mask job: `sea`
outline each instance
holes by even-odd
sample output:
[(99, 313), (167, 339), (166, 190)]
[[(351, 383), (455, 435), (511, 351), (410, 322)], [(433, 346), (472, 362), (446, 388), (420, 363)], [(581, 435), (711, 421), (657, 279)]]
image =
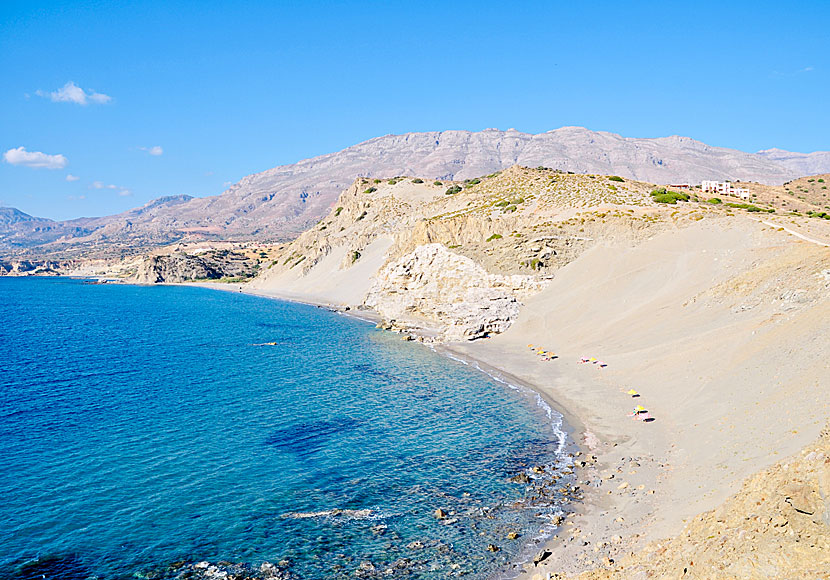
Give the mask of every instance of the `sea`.
[[(533, 392), (416, 342), (402, 342), (400, 335), (376, 329), (372, 323), (317, 307), (198, 287), (95, 284), (71, 278), (0, 278), (0, 578), (96, 579), (174, 578), (186, 571), (240, 564), (255, 572), (266, 562), (286, 578), (314, 579), (367, 577), (427, 579), (454, 577), (481, 579), (499, 576), (537, 551), (539, 542), (554, 530), (550, 520), (565, 508), (564, 500), (538, 500), (532, 484), (545, 477), (566, 478), (570, 462), (563, 418)], [(522, 472), (529, 475), (530, 484), (510, 481)]]

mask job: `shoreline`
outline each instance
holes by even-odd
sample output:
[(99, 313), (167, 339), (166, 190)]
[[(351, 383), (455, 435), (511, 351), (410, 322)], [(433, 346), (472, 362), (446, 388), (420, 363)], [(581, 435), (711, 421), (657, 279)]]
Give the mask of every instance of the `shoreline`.
[[(511, 570), (531, 580), (577, 575), (588, 570), (612, 570), (623, 557), (677, 535), (697, 516), (717, 507), (738, 491), (747, 478), (805, 447), (820, 430), (830, 409), (821, 380), (826, 367), (817, 356), (826, 351), (827, 339), (820, 322), (829, 307), (822, 297), (815, 262), (826, 263), (827, 255), (808, 242), (795, 242), (747, 222), (742, 228), (704, 224), (653, 238), (635, 247), (599, 245), (562, 270), (548, 289), (524, 302), (523, 311), (539, 315), (519, 317), (505, 332), (483, 340), (434, 346), (464, 357), (530, 388), (565, 417), (574, 444), (597, 461), (583, 464), (575, 482), (582, 490), (580, 501), (569, 503), (575, 509), (544, 546), (552, 554), (540, 566), (518, 562)], [(344, 304), (249, 288), (204, 283), (205, 287), (319, 306), (349, 315)], [(631, 421), (628, 411), (635, 405), (645, 404), (657, 422)], [(531, 342), (557, 352), (557, 360), (544, 363), (526, 346)], [(756, 268), (759, 258), (767, 269), (786, 276), (786, 285), (763, 285), (771, 273)], [(600, 356), (611, 364), (606, 368), (575, 364), (585, 355)], [(758, 439), (779, 441), (775, 450), (756, 445)], [(785, 396), (790, 405), (782, 416), (778, 404)], [(643, 398), (633, 399), (626, 391), (634, 387)], [(409, 339), (420, 329), (406, 328)], [(665, 237), (669, 235), (674, 245), (666, 248)], [(783, 292), (782, 288), (808, 289)]]
[[(598, 487), (582, 485), (586, 479), (597, 478), (601, 466), (605, 465), (596, 445), (587, 444), (585, 434), (592, 433), (586, 422), (571, 405), (563, 402), (545, 386), (518, 376), (498, 364), (493, 357), (482, 356), (467, 349), (465, 343), (438, 343), (427, 345), (437, 353), (457, 360), (496, 381), (531, 392), (562, 417), (560, 428), (564, 436), (561, 456), (567, 458), (569, 446), (573, 449), (570, 467), (573, 471), (573, 484), (585, 494), (579, 501), (569, 500), (562, 507), (563, 514), (561, 522), (550, 530), (543, 532), (543, 539), (531, 545), (532, 539), (523, 547), (521, 556), (515, 561), (509, 563), (495, 578), (512, 579), (527, 573), (542, 572), (557, 573), (566, 568), (570, 574), (586, 570), (585, 566), (572, 566), (562, 565), (569, 560), (575, 562), (589, 552), (587, 545), (577, 545), (577, 538), (572, 532), (581, 533), (581, 528), (595, 527), (590, 521), (599, 518), (605, 498)], [(381, 317), (372, 310), (359, 310), (328, 302), (275, 292), (262, 292), (238, 284), (225, 286), (215, 283), (174, 283), (170, 286), (195, 286), (324, 308), (332, 312), (371, 323), (381, 322)], [(552, 554), (536, 567), (533, 563), (534, 557), (547, 549)], [(632, 548), (631, 542), (618, 542), (615, 553)], [(613, 448), (618, 444), (598, 440), (599, 445), (608, 444)], [(416, 335), (418, 329), (409, 327), (407, 334)], [(625, 532), (630, 526), (623, 529), (618, 526), (617, 532)], [(557, 563), (555, 571), (550, 567)], [(591, 456), (598, 458), (592, 462)], [(578, 465), (581, 460), (586, 465)]]

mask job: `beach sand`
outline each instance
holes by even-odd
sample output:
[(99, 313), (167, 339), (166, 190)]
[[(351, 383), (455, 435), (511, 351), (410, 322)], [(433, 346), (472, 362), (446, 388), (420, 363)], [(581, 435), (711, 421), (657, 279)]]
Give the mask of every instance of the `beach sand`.
[[(675, 535), (691, 517), (717, 506), (737, 490), (746, 477), (802, 448), (816, 437), (830, 414), (830, 383), (828, 369), (830, 307), (825, 282), (798, 276), (822, 259), (830, 267), (828, 250), (744, 223), (740, 227), (698, 226), (664, 234), (633, 248), (598, 245), (560, 271), (545, 291), (527, 301), (518, 321), (504, 334), (485, 341), (451, 345), (454, 349), (520, 378), (550, 397), (577, 429), (576, 437), (586, 453), (598, 456), (598, 467), (579, 476), (588, 483), (585, 503), (548, 547), (554, 552), (545, 565), (528, 567), (543, 578), (547, 572), (574, 572), (608, 563), (654, 539)], [(647, 407), (654, 422), (634, 421), (629, 415), (635, 405)], [(529, 343), (555, 352), (559, 358), (545, 362), (528, 347)], [(607, 366), (579, 363), (582, 356), (600, 358)], [(633, 388), (641, 394), (635, 399), (624, 392)]]
[[(578, 475), (586, 498), (546, 547), (553, 553), (542, 565), (525, 564), (532, 578), (602, 567), (655, 539), (676, 535), (691, 518), (722, 503), (750, 475), (799, 450), (816, 438), (830, 414), (830, 381), (828, 377), (830, 282), (830, 250), (753, 219), (707, 220), (667, 231), (639, 244), (599, 243), (558, 271), (547, 289), (526, 301), (518, 320), (505, 333), (486, 340), (446, 345), (456, 353), (481, 361), (534, 387), (564, 413), (583, 452), (577, 462), (588, 460)], [(333, 273), (342, 256), (336, 254), (318, 264), (305, 278), (248, 285), (244, 292), (354, 309), (361, 303), (373, 271), (383, 263), (386, 239), (371, 251), (363, 267)], [(646, 407), (654, 421), (634, 421), (629, 415), (636, 404)], [(544, 362), (527, 344), (555, 352), (558, 358)], [(595, 357), (608, 365), (580, 364), (581, 357)], [(633, 388), (641, 394), (635, 399), (624, 392)]]

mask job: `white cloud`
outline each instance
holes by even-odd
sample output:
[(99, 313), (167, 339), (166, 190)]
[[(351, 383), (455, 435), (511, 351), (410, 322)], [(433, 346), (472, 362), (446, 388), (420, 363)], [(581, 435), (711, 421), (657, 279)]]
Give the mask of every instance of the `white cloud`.
[(79, 180), (81, 178), (72, 174), (67, 174), (66, 178), (65, 178), (67, 182), (74, 182)]
[(85, 106), (91, 103), (100, 104), (105, 104), (110, 102), (113, 98), (105, 94), (99, 93), (91, 89), (87, 91), (76, 85), (73, 81), (69, 81), (62, 87), (56, 91), (48, 92), (37, 90), (35, 94), (44, 98), (48, 98), (54, 102), (70, 102)]
[(154, 146), (152, 147), (139, 147), (139, 149), (148, 153), (153, 156), (161, 156), (163, 153), (163, 148), (160, 146)]
[(11, 149), (5, 152), (3, 157), (6, 162), (13, 165), (19, 165), (34, 168), (61, 169), (65, 167), (68, 162), (65, 156), (61, 154), (55, 155), (51, 155), (35, 151), (29, 152), (22, 146), (17, 148)]
[(116, 191), (118, 191), (118, 195), (124, 197), (133, 195), (131, 191), (125, 187), (113, 184), (105, 184), (100, 181), (93, 181), (89, 188), (96, 189), (106, 189)]

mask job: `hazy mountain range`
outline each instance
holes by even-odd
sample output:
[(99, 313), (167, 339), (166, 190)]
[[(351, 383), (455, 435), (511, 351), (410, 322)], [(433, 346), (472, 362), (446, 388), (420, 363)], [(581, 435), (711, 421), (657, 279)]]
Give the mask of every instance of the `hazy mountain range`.
[(188, 237), (286, 239), (294, 236), (322, 217), (337, 197), (357, 177), (418, 176), (431, 179), (458, 180), (480, 176), (515, 165), (550, 167), (580, 173), (610, 174), (655, 183), (699, 182), (704, 179), (726, 179), (778, 184), (801, 175), (830, 172), (830, 152), (796, 153), (775, 149), (752, 153), (710, 146), (687, 137), (633, 138), (576, 127), (566, 127), (535, 135), (512, 130), (453, 131), (381, 136), (336, 152), (246, 176), (219, 196), (198, 198), (179, 196), (160, 198), (142, 207), (115, 215), (58, 222), (30, 216), (11, 208), (0, 208), (0, 249), (40, 247), (44, 250), (115, 244), (138, 246), (165, 243)]

